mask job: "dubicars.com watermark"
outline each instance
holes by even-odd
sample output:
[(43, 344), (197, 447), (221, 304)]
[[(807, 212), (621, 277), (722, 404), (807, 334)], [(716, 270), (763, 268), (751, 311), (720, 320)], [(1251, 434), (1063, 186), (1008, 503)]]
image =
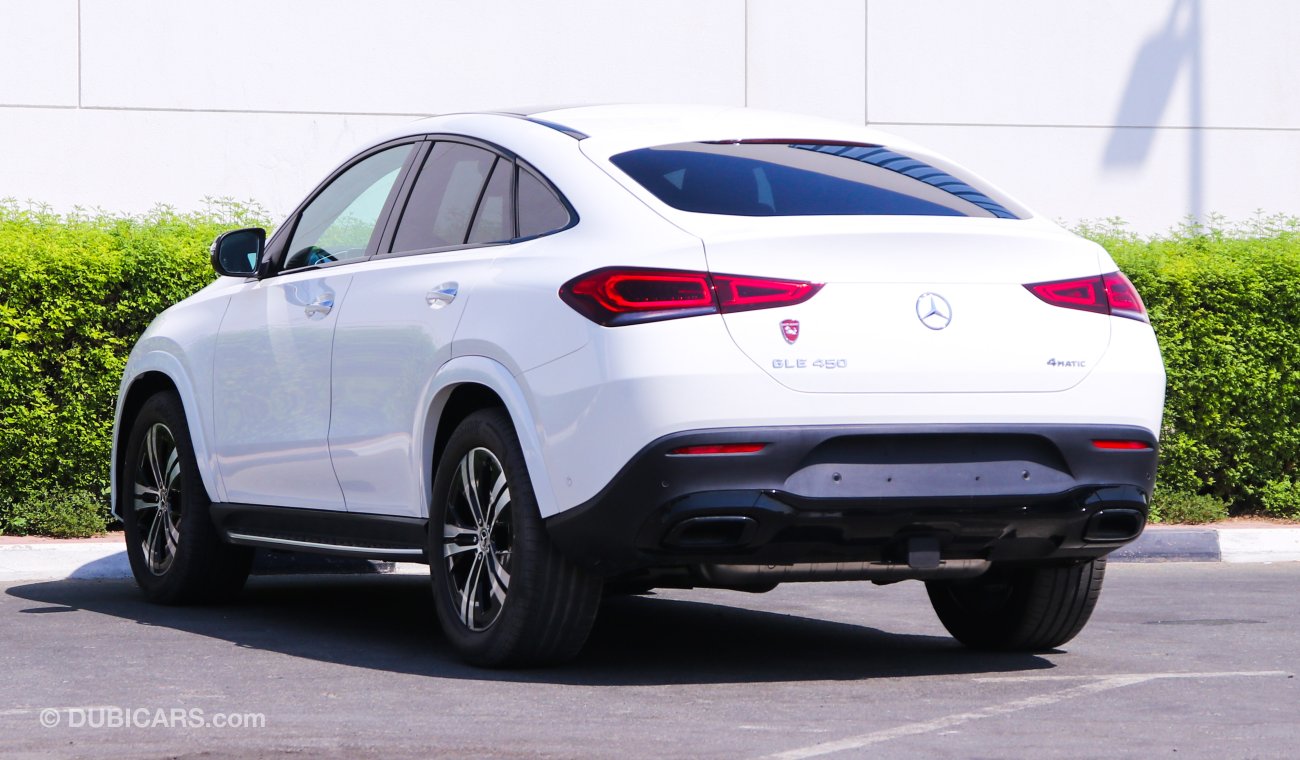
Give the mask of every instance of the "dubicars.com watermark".
[(261, 729), (266, 727), (266, 718), (264, 713), (244, 713), (208, 712), (201, 708), (125, 707), (108, 705), (40, 709), (39, 716), (40, 724), (46, 728), (136, 729), (149, 728), (176, 729)]

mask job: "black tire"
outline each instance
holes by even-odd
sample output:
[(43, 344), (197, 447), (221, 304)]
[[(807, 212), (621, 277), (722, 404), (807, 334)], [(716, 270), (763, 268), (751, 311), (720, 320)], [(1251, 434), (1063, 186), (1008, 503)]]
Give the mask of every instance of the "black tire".
[(223, 543), (210, 517), (210, 501), (199, 474), (181, 401), (174, 392), (161, 392), (148, 399), (138, 413), (127, 438), (118, 494), (119, 511), (124, 523), (128, 557), (135, 579), (149, 601), (163, 604), (176, 605), (228, 600), (240, 591), (248, 575), (252, 557), (251, 549)]
[(444, 633), (465, 662), (484, 667), (546, 666), (573, 658), (581, 649), (591, 629), (601, 596), (601, 580), (572, 564), (553, 547), (543, 525), (521, 449), (508, 414), (497, 408), (472, 413), (455, 429), (442, 453), (435, 476), (431, 509), (429, 555), (437, 615)]
[(935, 612), (951, 635), (966, 646), (976, 649), (1038, 651), (1054, 649), (1074, 638), (1087, 622), (1097, 602), (1104, 578), (1106, 562), (1105, 557), (1068, 566), (1006, 568), (994, 567), (982, 576), (971, 580), (927, 582), (927, 590)]

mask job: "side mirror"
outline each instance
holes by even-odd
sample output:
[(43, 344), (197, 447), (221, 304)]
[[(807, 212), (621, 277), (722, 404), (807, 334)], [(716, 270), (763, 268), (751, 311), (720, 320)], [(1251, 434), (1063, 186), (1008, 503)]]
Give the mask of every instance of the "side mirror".
[(217, 273), (224, 276), (245, 277), (255, 276), (258, 265), (265, 248), (266, 232), (263, 228), (244, 228), (223, 233), (214, 240), (210, 249), (211, 264)]

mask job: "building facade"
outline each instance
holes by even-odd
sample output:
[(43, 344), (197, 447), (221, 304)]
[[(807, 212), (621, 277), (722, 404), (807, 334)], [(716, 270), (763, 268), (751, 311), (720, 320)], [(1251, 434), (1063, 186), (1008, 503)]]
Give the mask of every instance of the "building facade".
[(732, 104), (810, 113), (864, 123), (917, 140), (990, 178), (1043, 215), (1070, 223), (1119, 216), (1140, 232), (1161, 232), (1190, 215), (1247, 219), (1257, 212), (1300, 214), (1300, 47), (1293, 44), (1300, 6), (1291, 0), (982, 0), (491, 0), (470, 3), (451, 0), (242, 0), (0, 0), (0, 196), (66, 210), (79, 206), (134, 214), (161, 203), (184, 209), (200, 207), (205, 196), (255, 201), (282, 215), (354, 145), (387, 128), (432, 113), (541, 104), (648, 101)]

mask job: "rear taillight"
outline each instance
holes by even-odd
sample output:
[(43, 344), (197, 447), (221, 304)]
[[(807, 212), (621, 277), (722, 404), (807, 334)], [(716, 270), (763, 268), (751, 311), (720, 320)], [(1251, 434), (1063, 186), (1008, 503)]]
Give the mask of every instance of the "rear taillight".
[(808, 282), (678, 270), (611, 267), (587, 273), (565, 283), (560, 290), (562, 300), (589, 319), (601, 325), (612, 326), (693, 316), (796, 305), (810, 299), (823, 285)]
[(1115, 316), (1125, 317), (1145, 322), (1149, 321), (1146, 309), (1136, 289), (1129, 280), (1122, 272), (1116, 271), (1103, 276), (1104, 283), (1110, 306), (1110, 313)]
[(1040, 299), (1054, 306), (1117, 316), (1145, 322), (1149, 321), (1145, 308), (1134, 286), (1122, 272), (1116, 271), (1106, 275), (1030, 284), (1023, 286)]

